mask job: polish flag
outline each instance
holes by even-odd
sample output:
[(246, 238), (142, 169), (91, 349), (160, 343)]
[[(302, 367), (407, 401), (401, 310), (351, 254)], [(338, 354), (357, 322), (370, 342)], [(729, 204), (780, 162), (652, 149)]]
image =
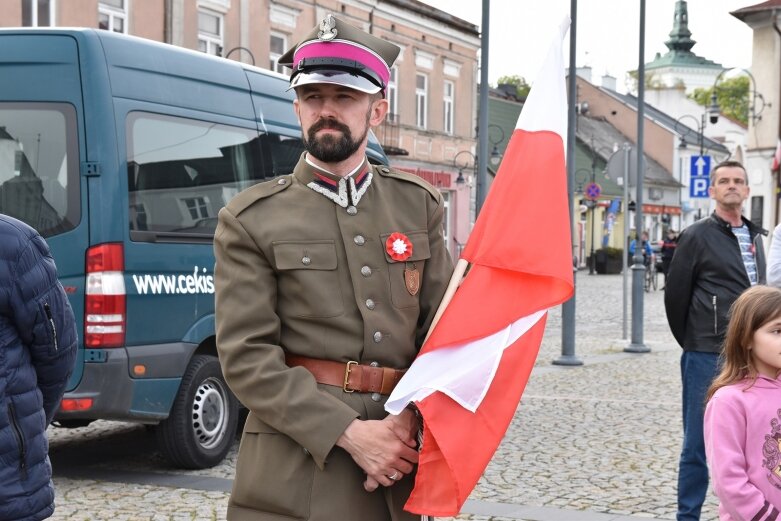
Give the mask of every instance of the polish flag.
[(777, 143), (777, 147), (774, 154), (771, 169), (771, 171), (779, 171), (781, 164), (781, 139), (780, 137)]
[[(456, 516), (498, 447), (514, 415), (537, 355), (544, 331), (548, 311), (573, 295), (572, 241), (565, 166), (565, 137), (567, 124), (567, 104), (561, 43), (570, 23), (568, 16), (563, 22), (525, 104), (498, 173), (456, 269), (456, 274), (439, 310), (445, 309), (413, 364), (389, 398), (385, 409), (397, 415), (410, 401), (416, 403), (424, 420), (423, 439), (415, 485), (405, 509), (416, 514), (435, 516)], [(460, 282), (466, 264), (470, 265), (467, 276)]]

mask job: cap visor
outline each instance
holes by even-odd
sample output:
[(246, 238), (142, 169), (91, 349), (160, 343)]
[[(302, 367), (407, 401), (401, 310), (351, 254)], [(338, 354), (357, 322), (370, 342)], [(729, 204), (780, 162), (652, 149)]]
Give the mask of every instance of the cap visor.
[(369, 94), (373, 94), (382, 90), (378, 86), (362, 76), (354, 75), (343, 71), (317, 70), (319, 71), (301, 72), (296, 75), (291, 82), (290, 86), (287, 90), (304, 85), (311, 84), (331, 84), (344, 86), (353, 89)]

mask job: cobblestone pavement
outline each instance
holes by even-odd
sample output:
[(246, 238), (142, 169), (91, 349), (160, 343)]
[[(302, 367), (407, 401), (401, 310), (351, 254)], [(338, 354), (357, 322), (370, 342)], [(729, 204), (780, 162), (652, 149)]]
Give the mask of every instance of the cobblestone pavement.
[[(570, 520), (595, 521), (675, 518), (677, 460), (681, 441), (679, 350), (667, 328), (661, 290), (645, 294), (643, 340), (652, 351), (641, 355), (623, 352), (629, 341), (622, 338), (622, 277), (618, 275), (590, 276), (581, 271), (577, 278), (575, 355), (585, 363), (579, 368), (551, 364), (561, 355), (561, 308), (551, 311), (538, 360), (518, 411), (500, 447), (460, 516), (440, 521)], [(49, 429), (57, 495), (56, 520), (223, 520), (235, 462), (236, 446), (222, 465), (201, 471), (186, 471), (170, 468), (156, 451), (152, 432), (144, 426), (103, 421), (76, 430)], [(710, 493), (701, 520), (710, 521), (718, 519), (716, 499)]]

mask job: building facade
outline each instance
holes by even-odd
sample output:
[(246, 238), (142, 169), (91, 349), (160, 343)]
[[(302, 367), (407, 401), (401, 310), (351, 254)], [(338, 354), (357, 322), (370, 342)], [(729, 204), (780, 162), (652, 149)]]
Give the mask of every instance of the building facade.
[(752, 196), (763, 196), (752, 205), (752, 210), (762, 215), (761, 225), (765, 228), (771, 230), (781, 221), (781, 205), (779, 205), (779, 171), (772, 171), (772, 159), (781, 135), (781, 0), (770, 0), (739, 9), (730, 13), (753, 29), (752, 62), (753, 79), (750, 84), (750, 106), (746, 155), (744, 161), (749, 177)]
[(0, 27), (51, 26), (91, 27), (123, 33), (213, 54), (287, 74), (275, 61), (330, 12), (351, 24), (400, 46), (401, 52), (392, 72), (387, 94), (390, 106), (388, 121), (375, 131), (393, 166), (417, 174), (435, 185), (444, 195), (447, 207), (445, 232), (451, 254), (457, 256), (471, 229), (470, 201), (473, 188), (467, 183), (456, 183), (465, 155), (456, 156), (464, 150), (474, 155), (477, 106), (477, 61), (480, 42), (477, 26), (415, 0), (6, 0), (0, 13)]

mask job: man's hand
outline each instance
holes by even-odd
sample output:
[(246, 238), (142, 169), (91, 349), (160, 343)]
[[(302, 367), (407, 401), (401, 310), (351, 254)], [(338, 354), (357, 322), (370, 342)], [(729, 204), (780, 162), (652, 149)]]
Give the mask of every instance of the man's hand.
[[(373, 491), (378, 485), (391, 486), (404, 475), (410, 473), (418, 459), (418, 454), (416, 450), (415, 434), (417, 427), (412, 432), (412, 425), (416, 425), (417, 421), (411, 411), (406, 411), (398, 416), (390, 416), (383, 420), (352, 421), (337, 441), (336, 445), (344, 448), (367, 474), (367, 479), (364, 485), (367, 491)], [(408, 415), (412, 416), (411, 421)]]
[[(398, 415), (388, 415), (383, 421), (391, 423), (391, 428), (401, 441), (408, 445), (417, 447), (417, 436), (420, 426), (416, 415), (410, 409), (406, 409)], [(368, 475), (363, 487), (370, 492), (377, 488), (380, 484), (373, 478)], [(401, 475), (394, 479), (394, 481), (401, 479)]]
[(401, 441), (410, 446), (417, 447), (417, 437), (420, 426), (417, 418), (414, 412), (407, 408), (402, 411), (399, 415), (387, 415), (382, 421), (387, 422), (391, 424), (391, 428)]

